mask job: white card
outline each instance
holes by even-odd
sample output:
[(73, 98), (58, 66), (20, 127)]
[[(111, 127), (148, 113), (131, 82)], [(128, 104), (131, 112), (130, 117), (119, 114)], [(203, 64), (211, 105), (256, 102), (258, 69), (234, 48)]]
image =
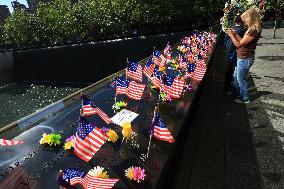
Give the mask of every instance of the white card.
[(131, 123), (139, 114), (136, 113), (128, 110), (126, 109), (122, 109), (122, 110), (112, 117), (111, 120), (116, 124), (122, 126), (122, 124), (126, 122), (130, 122)]

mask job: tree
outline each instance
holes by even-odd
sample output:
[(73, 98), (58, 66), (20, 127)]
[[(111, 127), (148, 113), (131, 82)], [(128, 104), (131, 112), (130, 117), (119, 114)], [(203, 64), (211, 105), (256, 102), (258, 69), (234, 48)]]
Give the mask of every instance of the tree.
[(265, 1), (266, 4), (265, 5), (264, 3), (265, 11), (270, 12), (272, 12), (274, 15), (274, 23), (273, 38), (275, 38), (276, 32), (276, 30), (278, 26), (278, 23), (279, 25), (281, 20), (281, 16), (283, 13), (284, 5), (284, 1), (282, 0), (268, 0), (270, 1)]
[(34, 20), (33, 16), (22, 9), (16, 9), (12, 14), (11, 16), (7, 18), (5, 23), (3, 27), (3, 38), (8, 48), (10, 48), (14, 47), (19, 48), (25, 46), (25, 47), (30, 46), (35, 42), (34, 30), (33, 25), (34, 27)]
[(54, 45), (66, 43), (70, 43), (79, 39), (76, 37), (78, 25), (76, 18), (74, 15), (73, 6), (70, 0), (55, 0), (48, 3), (42, 3), (40, 2), (37, 10), (35, 14), (35, 19), (37, 24), (36, 28), (37, 28), (36, 34), (39, 41), (38, 42), (45, 46), (50, 45)]

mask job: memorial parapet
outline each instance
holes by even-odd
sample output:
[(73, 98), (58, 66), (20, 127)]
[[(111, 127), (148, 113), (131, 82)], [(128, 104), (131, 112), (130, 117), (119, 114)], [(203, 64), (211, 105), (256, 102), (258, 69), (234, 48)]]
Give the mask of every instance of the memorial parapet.
[[(161, 188), (165, 178), (164, 175), (171, 163), (170, 158), (177, 147), (180, 133), (183, 132), (183, 123), (197, 93), (200, 80), (189, 74), (187, 81), (190, 85), (187, 92), (183, 90), (181, 98), (167, 100), (167, 93), (164, 101), (160, 100), (164, 97), (158, 92), (154, 90), (150, 91), (149, 79), (143, 74), (142, 83), (148, 84), (141, 99), (142, 100), (133, 100), (124, 95), (116, 94), (116, 89), (112, 83), (117, 76), (125, 74), (123, 70), (58, 102), (54, 105), (45, 110), (42, 110), (41, 114), (35, 114), (2, 130), (1, 136), (9, 136), (10, 131), (19, 136), (9, 138), (18, 141), (24, 141), (24, 144), (9, 146), (0, 146), (0, 188), (40, 188), (42, 189), (59, 188), (56, 178), (60, 170), (68, 168), (76, 168), (86, 172), (95, 167), (100, 166), (106, 168), (110, 175), (110, 178), (116, 178), (120, 180), (112, 188)], [(134, 134), (130, 140), (123, 140), (122, 127), (116, 124), (112, 123), (108, 125), (101, 119), (97, 116), (93, 116), (87, 117), (90, 123), (95, 122), (99, 128), (107, 127), (115, 131), (119, 136), (117, 143), (106, 142), (87, 163), (76, 156), (73, 152), (65, 151), (62, 144), (54, 147), (39, 144), (41, 138), (44, 133), (60, 133), (63, 141), (68, 137), (76, 133), (77, 122), (81, 106), (80, 95), (83, 92), (102, 110), (111, 117), (115, 115), (112, 107), (115, 101), (127, 99), (126, 109), (139, 114), (131, 123)], [(176, 141), (172, 143), (152, 137), (149, 143), (150, 138), (151, 126), (153, 122), (153, 113), (156, 107), (160, 116), (173, 137)], [(138, 166), (145, 169), (146, 179), (138, 183), (125, 177), (125, 170), (132, 166)], [(205, 62), (208, 65), (213, 54), (216, 42), (206, 55)], [(171, 94), (171, 91), (164, 88), (166, 84), (159, 89)], [(146, 59), (138, 63), (145, 65), (148, 59)], [(182, 51), (180, 45), (178, 49)], [(76, 185), (77, 188), (81, 187)]]

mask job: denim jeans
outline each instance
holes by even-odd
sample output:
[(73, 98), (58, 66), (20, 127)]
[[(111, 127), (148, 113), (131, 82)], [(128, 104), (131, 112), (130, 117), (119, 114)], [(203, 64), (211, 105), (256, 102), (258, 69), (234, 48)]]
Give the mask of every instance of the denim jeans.
[(248, 88), (247, 75), (251, 66), (253, 65), (254, 59), (252, 58), (242, 59), (238, 58), (237, 63), (237, 65), (235, 69), (233, 77), (234, 79), (233, 84), (235, 87), (242, 100), (245, 101), (249, 100), (248, 93)]

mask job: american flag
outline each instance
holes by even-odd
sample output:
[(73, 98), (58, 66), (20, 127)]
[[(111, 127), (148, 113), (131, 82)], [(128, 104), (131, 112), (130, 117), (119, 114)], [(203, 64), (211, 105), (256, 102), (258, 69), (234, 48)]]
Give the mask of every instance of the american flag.
[(187, 66), (187, 60), (183, 57), (185, 56), (181, 56), (179, 60), (180, 62), (179, 63), (179, 67), (182, 68), (186, 68)]
[(153, 71), (154, 71), (155, 64), (153, 64), (152, 59), (153, 58), (150, 58), (148, 59), (143, 71), (145, 75), (149, 78), (153, 75)]
[(107, 140), (108, 136), (100, 129), (94, 126), (88, 122), (87, 118), (80, 116), (78, 123), (76, 134), (74, 152), (78, 157), (86, 162), (88, 162), (93, 156)]
[(173, 143), (175, 140), (169, 130), (167, 129), (165, 124), (159, 115), (158, 112), (155, 111), (154, 116), (154, 118), (152, 122), (152, 135), (156, 138), (160, 140), (167, 141), (171, 143)]
[(166, 54), (166, 61), (167, 63), (171, 62), (172, 58), (172, 57), (171, 53), (167, 53), (169, 54)]
[(21, 144), (25, 143), (22, 141), (18, 141), (12, 140), (0, 139), (0, 146), (11, 146)]
[(195, 57), (195, 55), (191, 52), (187, 54), (188, 58), (190, 62), (194, 61)]
[(197, 60), (196, 63), (196, 67), (194, 71), (194, 74), (192, 78), (198, 81), (201, 81), (203, 78), (206, 72), (207, 68), (205, 63), (204, 60)]
[(117, 78), (116, 89), (116, 94), (125, 94), (130, 98), (135, 100), (139, 100), (141, 99), (145, 88), (145, 84), (140, 84), (134, 81), (130, 81), (130, 82), (125, 78), (122, 76), (121, 76)]
[(161, 67), (165, 66), (166, 62), (166, 58), (162, 55), (162, 53), (156, 50), (153, 54), (153, 61), (157, 66)]
[(171, 47), (168, 43), (164, 50), (164, 55), (165, 55), (169, 54), (171, 50)]
[(169, 95), (174, 98), (180, 98), (183, 91), (185, 81), (184, 80), (180, 78), (180, 79), (169, 75), (165, 75), (162, 79), (163, 91)]
[(84, 95), (81, 96), (82, 101), (82, 105), (83, 115), (87, 116), (95, 114), (97, 114), (108, 124), (112, 123), (112, 121), (110, 117), (103, 111), (94, 104), (89, 98)]
[(160, 88), (162, 84), (161, 78), (162, 76), (162, 72), (157, 69), (159, 68), (155, 67), (154, 70), (153, 77), (151, 77), (151, 83), (158, 88)]
[(190, 44), (191, 38), (189, 37), (185, 37), (183, 41), (183, 43), (188, 44)]
[(196, 65), (194, 63), (190, 63), (189, 65), (188, 63), (188, 67), (185, 77), (188, 78), (188, 77), (192, 78), (194, 74), (194, 69), (195, 71)]
[(132, 79), (136, 80), (140, 82), (142, 82), (142, 66), (136, 62), (130, 61), (128, 63), (127, 61), (126, 76)]
[(67, 180), (65, 181), (70, 181), (70, 185), (74, 185), (78, 184), (82, 185), (84, 189), (111, 189), (119, 179), (101, 178), (91, 175), (88, 172), (87, 174), (79, 170), (75, 169), (65, 169), (63, 173), (63, 179)]

